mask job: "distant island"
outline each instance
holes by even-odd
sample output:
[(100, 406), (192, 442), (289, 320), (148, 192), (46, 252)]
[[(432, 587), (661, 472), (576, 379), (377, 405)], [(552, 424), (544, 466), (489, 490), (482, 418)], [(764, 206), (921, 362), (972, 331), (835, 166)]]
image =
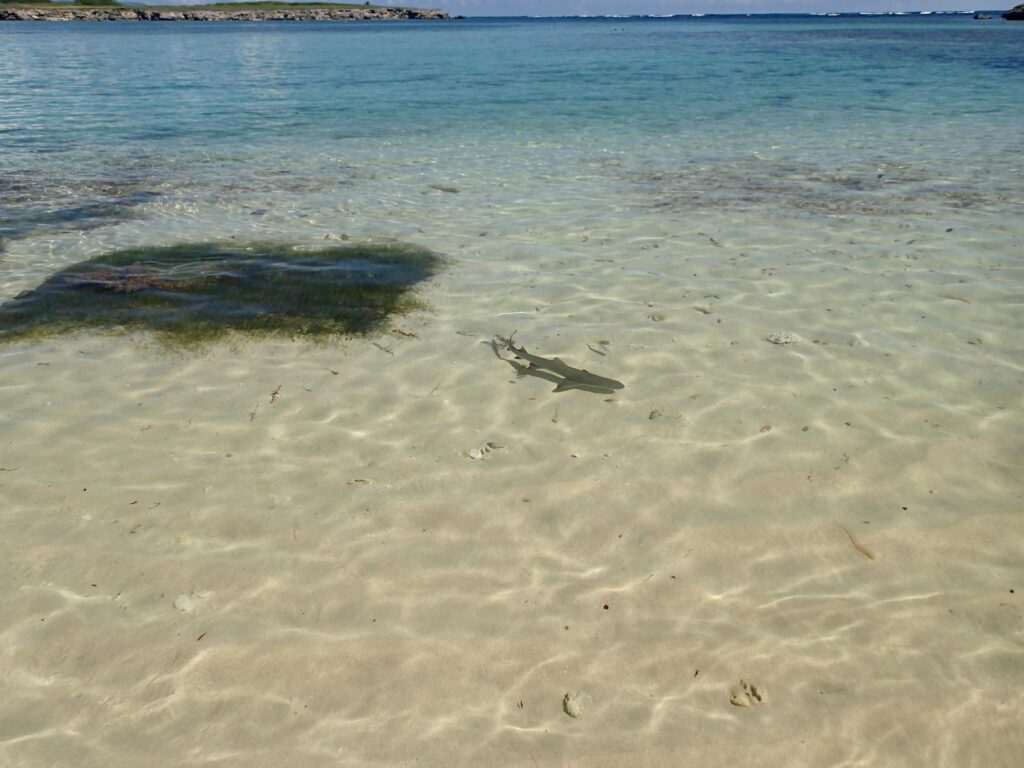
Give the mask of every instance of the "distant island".
[(240, 21), (315, 20), (320, 21), (442, 19), (451, 18), (448, 14), (436, 9), (407, 8), (348, 3), (306, 2), (297, 3), (265, 1), (173, 6), (158, 6), (125, 5), (112, 0), (76, 0), (72, 2), (53, 2), (49, 0), (0, 0), (0, 21)]

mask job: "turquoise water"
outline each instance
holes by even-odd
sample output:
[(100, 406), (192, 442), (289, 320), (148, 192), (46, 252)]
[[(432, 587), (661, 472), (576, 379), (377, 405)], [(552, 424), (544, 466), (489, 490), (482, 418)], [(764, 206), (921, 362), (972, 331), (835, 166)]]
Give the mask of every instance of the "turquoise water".
[(766, 130), (791, 128), (790, 141), (814, 139), (839, 130), (847, 134), (884, 114), (908, 127), (931, 131), (953, 121), (1019, 128), (1023, 99), (1024, 40), (1018, 27), (1000, 22), (983, 26), (963, 17), (864, 20), (793, 18), (711, 20), (524, 20), (342, 25), (295, 24), (169, 25), (93, 24), (61, 25), (10, 24), (3, 27), (3, 139), (7, 147), (39, 152), (85, 149), (104, 142), (112, 157), (169, 151), (202, 144), (228, 147), (308, 141), (340, 148), (348, 141), (424, 135), (455, 141), (512, 133), (525, 139), (603, 137), (624, 132), (648, 141), (666, 137), (695, 142), (705, 151), (728, 140), (742, 143), (733, 149), (762, 148)]
[[(570, 179), (575, 163), (613, 152), (619, 167), (600, 171), (625, 194), (636, 194), (636, 181), (695, 167), (701, 183), (668, 189), (669, 197), (702, 196), (696, 205), (780, 205), (779, 195), (826, 195), (841, 213), (847, 201), (881, 189), (878, 163), (907, 166), (880, 206), (942, 206), (953, 192), (972, 205), (1021, 205), (1019, 143), (1024, 114), (1024, 25), (974, 22), (967, 16), (852, 18), (791, 17), (706, 19), (488, 20), (435, 23), (350, 24), (280, 23), (249, 24), (9, 23), (0, 28), (0, 236), (17, 237), (104, 226), (120, 216), (147, 216), (196, 201), (227, 211), (244, 205), (309, 207), (301, 191), (347, 190), (386, 170), (399, 187), (427, 154), (439, 177), (503, 178), (524, 193), (539, 174)], [(846, 179), (836, 188), (808, 189), (808, 177), (838, 175)], [(268, 190), (286, 195), (277, 201), (264, 197)]]

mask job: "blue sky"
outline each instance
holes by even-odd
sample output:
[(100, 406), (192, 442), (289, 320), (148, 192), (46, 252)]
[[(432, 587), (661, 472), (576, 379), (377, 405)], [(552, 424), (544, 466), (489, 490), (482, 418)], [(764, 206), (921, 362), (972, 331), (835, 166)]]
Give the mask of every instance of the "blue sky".
[[(1021, 0), (1005, 0), (1002, 4), (993, 0), (372, 0), (375, 4), (438, 8), (453, 14), (472, 16), (496, 16), (519, 15), (542, 16), (572, 15), (732, 13), (884, 12), (890, 11), (991, 9), (1016, 5)], [(137, 2), (168, 5), (197, 4), (226, 0), (133, 0)], [(360, 0), (333, 0), (351, 2)]]
[[(459, 13), (469, 16), (498, 15), (563, 15), (606, 14), (740, 13), (861, 11), (970, 10), (994, 6), (992, 0), (975, 5), (978, 0), (432, 0), (402, 0), (399, 4), (438, 7), (451, 13)], [(1019, 0), (1006, 1), (1006, 8), (1014, 5)], [(385, 5), (387, 0), (374, 0)]]
[[(804, 13), (846, 11), (951, 10), (973, 10), (981, 8), (1009, 8), (1022, 0), (1005, 0), (1001, 3), (996, 0), (372, 0), (376, 5), (400, 5), (424, 8), (439, 8), (453, 14), (458, 13), (469, 16), (552, 16), (577, 15), (703, 13)], [(226, 0), (132, 0), (136, 2), (161, 5), (193, 5)], [(357, 2), (360, 0), (334, 0), (338, 2)]]

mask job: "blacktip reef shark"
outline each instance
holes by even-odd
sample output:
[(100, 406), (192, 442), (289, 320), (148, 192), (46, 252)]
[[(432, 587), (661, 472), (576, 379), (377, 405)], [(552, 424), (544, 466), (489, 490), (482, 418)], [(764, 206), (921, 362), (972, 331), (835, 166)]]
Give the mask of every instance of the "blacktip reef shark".
[[(497, 336), (491, 343), (493, 350), (498, 357), (514, 367), (518, 375), (532, 375), (557, 383), (554, 392), (562, 392), (574, 389), (579, 389), (604, 394), (610, 394), (625, 387), (622, 382), (597, 375), (585, 370), (568, 365), (558, 357), (548, 358), (529, 353), (524, 347), (514, 345), (514, 333), (508, 337)], [(522, 363), (502, 357), (499, 352), (499, 348), (509, 351)]]

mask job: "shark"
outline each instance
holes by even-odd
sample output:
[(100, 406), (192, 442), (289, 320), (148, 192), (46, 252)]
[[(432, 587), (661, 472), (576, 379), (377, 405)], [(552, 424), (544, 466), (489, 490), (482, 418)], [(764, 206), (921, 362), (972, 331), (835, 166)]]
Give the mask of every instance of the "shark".
[[(625, 385), (617, 380), (597, 375), (585, 370), (568, 365), (558, 357), (548, 358), (530, 353), (524, 347), (514, 345), (514, 333), (508, 337), (497, 336), (492, 342), (494, 353), (514, 367), (518, 375), (533, 375), (557, 383), (553, 392), (561, 392), (576, 389), (606, 394), (623, 389)], [(519, 362), (502, 357), (499, 352), (499, 348), (512, 353)]]

